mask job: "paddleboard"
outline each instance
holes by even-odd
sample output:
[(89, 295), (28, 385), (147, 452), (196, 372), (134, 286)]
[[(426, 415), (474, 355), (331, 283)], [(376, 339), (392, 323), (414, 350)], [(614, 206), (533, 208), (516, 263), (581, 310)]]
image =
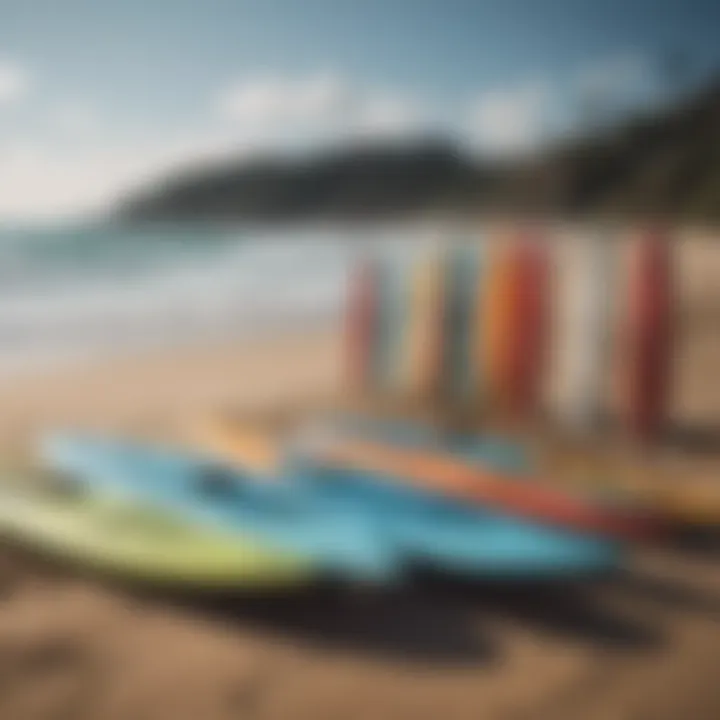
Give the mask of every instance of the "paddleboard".
[(324, 502), (287, 483), (281, 490), (278, 483), (256, 482), (248, 471), (238, 471), (169, 449), (156, 448), (104, 438), (57, 435), (44, 438), (39, 455), (51, 468), (81, 478), (86, 486), (132, 500), (181, 517), (200, 526), (235, 535), (244, 542), (252, 542), (281, 553), (291, 553), (317, 568), (326, 575), (370, 582), (383, 582), (396, 579), (402, 568), (396, 549), (378, 530), (373, 518), (335, 502)]
[[(304, 469), (302, 456), (291, 463), (295, 473), (276, 482), (254, 481), (240, 471), (225, 474), (223, 493), (226, 507), (236, 514), (237, 506), (232, 499), (235, 495), (261, 497), (284, 506), (285, 525), (292, 524), (292, 514), (299, 503), (308, 503), (315, 507), (332, 508), (338, 519), (330, 539), (336, 552), (344, 548), (347, 558), (349, 509), (356, 520), (362, 518), (365, 527), (373, 526), (372, 536), (406, 564), (428, 565), (446, 571), (477, 574), (501, 579), (558, 578), (604, 572), (615, 567), (619, 561), (620, 549), (616, 544), (540, 525), (489, 511), (458, 507), (455, 503), (418, 494), (406, 486), (377, 482), (372, 478), (337, 470), (318, 471), (313, 463)], [(100, 471), (106, 479), (101, 485), (107, 488), (108, 464), (125, 464), (125, 472), (133, 471), (133, 479), (116, 477), (111, 485), (127, 490), (130, 482), (132, 494), (149, 499), (159, 474), (157, 451), (142, 447), (66, 439), (55, 445), (54, 458), (61, 459), (64, 467), (74, 466), (77, 471), (91, 472), (95, 486)], [(176, 489), (166, 488), (161, 501), (176, 508), (177, 486), (183, 484), (183, 474), (197, 475), (198, 463), (190, 457), (172, 453), (173, 470), (167, 479)], [(307, 538), (296, 538), (295, 552), (307, 546)], [(317, 532), (317, 526), (307, 525), (304, 533)], [(247, 526), (247, 515), (243, 515), (243, 527)], [(214, 513), (214, 521), (220, 523), (219, 515)], [(90, 455), (94, 457), (91, 468), (88, 464)]]
[(81, 566), (144, 583), (213, 589), (220, 588), (266, 589), (309, 582), (316, 573), (310, 563), (291, 552), (282, 553), (274, 552), (255, 542), (243, 541), (235, 536), (200, 528), (163, 512), (99, 495), (58, 488), (47, 481), (39, 483), (33, 478), (15, 474), (12, 481), (0, 484), (0, 536), (44, 554)]

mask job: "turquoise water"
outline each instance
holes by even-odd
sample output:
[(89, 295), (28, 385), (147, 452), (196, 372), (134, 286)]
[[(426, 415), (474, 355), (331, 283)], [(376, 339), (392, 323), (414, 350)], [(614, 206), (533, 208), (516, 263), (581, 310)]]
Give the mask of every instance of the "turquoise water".
[(388, 252), (413, 253), (422, 245), (423, 233), (416, 227), (318, 228), (283, 232), (248, 228), (193, 225), (132, 228), (108, 225), (76, 227), (23, 229), (0, 229), (0, 372), (54, 364), (92, 356), (162, 346), (216, 341), (258, 333), (340, 321), (348, 271), (360, 251), (372, 245)]

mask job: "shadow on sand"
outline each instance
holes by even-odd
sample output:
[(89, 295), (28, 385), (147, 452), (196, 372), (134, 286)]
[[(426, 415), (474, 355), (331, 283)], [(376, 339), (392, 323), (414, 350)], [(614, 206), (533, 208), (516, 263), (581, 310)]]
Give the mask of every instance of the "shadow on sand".
[(487, 664), (501, 655), (502, 647), (489, 639), (487, 632), (499, 616), (547, 634), (604, 649), (640, 650), (656, 648), (664, 641), (659, 631), (602, 605), (595, 596), (595, 583), (524, 584), (479, 583), (423, 573), (404, 589), (368, 591), (317, 589), (282, 597), (245, 598), (239, 597), (199, 597), (173, 595), (170, 599), (173, 605), (244, 626), (248, 624), (322, 647), (338, 647), (402, 660), (443, 664)]
[[(403, 588), (354, 588), (328, 584), (306, 589), (259, 595), (198, 592), (140, 587), (121, 579), (83, 572), (20, 551), (23, 566), (32, 572), (41, 572), (48, 580), (67, 573), (95, 582), (101, 582), (108, 588), (186, 612), (202, 615), (239, 628), (256, 628), (294, 641), (323, 648), (336, 648), (393, 660), (441, 665), (487, 665), (499, 657), (503, 646), (492, 631), (493, 620), (502, 618), (542, 633), (603, 649), (643, 650), (657, 647), (665, 641), (658, 629), (620, 612), (610, 604), (601, 589), (617, 580), (613, 577), (599, 581), (528, 584), (470, 581), (419, 571)], [(620, 576), (633, 593), (646, 593), (667, 602), (686, 603), (691, 609), (709, 611), (709, 600), (704, 601), (670, 585), (658, 587)]]
[(239, 595), (151, 594), (152, 598), (194, 613), (199, 612), (240, 627), (250, 626), (297, 641), (319, 647), (346, 650), (399, 661), (455, 665), (475, 665), (489, 663), (497, 657), (497, 648), (483, 631), (484, 619), (451, 599), (438, 599), (412, 589), (348, 588), (328, 585), (281, 595), (243, 596)]
[(716, 424), (684, 423), (675, 423), (668, 428), (663, 435), (663, 444), (670, 448), (696, 455), (715, 455), (720, 456), (720, 425)]
[(475, 609), (476, 614), (488, 620), (497, 616), (517, 621), (543, 633), (602, 649), (643, 650), (656, 648), (664, 642), (661, 632), (649, 624), (625, 616), (604, 602), (602, 590), (608, 584), (616, 581), (613, 577), (594, 581), (569, 581), (557, 583), (512, 584), (463, 581), (444, 577), (434, 577), (421, 580), (421, 585), (434, 595), (444, 596), (450, 593)]
[(652, 604), (662, 609), (678, 611), (702, 616), (716, 620), (720, 620), (720, 597), (718, 593), (693, 587), (675, 579), (668, 579), (649, 574), (629, 572), (618, 576), (617, 588), (627, 596)]

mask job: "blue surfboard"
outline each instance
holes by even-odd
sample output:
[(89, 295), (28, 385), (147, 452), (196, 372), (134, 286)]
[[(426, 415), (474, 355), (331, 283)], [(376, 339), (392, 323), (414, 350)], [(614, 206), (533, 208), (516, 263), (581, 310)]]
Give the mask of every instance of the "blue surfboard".
[(320, 469), (298, 457), (288, 462), (288, 472), (272, 480), (261, 479), (237, 468), (213, 466), (200, 457), (108, 440), (57, 436), (44, 442), (43, 455), (57, 469), (82, 476), (92, 486), (127, 493), (137, 500), (222, 529), (255, 534), (270, 546), (308, 553), (326, 570), (347, 576), (380, 579), (400, 574), (402, 564), (427, 564), (440, 570), (507, 579), (556, 578), (592, 574), (616, 567), (620, 557), (620, 547), (608, 541), (530, 522), (483, 508), (464, 507), (455, 502), (422, 494), (372, 475), (338, 469)]

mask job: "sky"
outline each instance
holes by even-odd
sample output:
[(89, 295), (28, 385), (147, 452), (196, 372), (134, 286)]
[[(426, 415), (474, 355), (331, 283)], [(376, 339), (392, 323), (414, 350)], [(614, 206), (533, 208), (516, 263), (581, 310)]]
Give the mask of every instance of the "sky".
[(105, 207), (125, 191), (197, 159), (245, 155), (264, 150), (296, 150), (377, 137), (405, 138), (428, 132), (449, 133), (472, 152), (497, 156), (526, 152), (578, 127), (657, 102), (670, 85), (658, 62), (669, 55), (684, 61), (674, 80), (680, 85), (700, 81), (720, 66), (720, 2), (711, 0), (309, 0), (0, 0), (0, 219), (70, 215)]

